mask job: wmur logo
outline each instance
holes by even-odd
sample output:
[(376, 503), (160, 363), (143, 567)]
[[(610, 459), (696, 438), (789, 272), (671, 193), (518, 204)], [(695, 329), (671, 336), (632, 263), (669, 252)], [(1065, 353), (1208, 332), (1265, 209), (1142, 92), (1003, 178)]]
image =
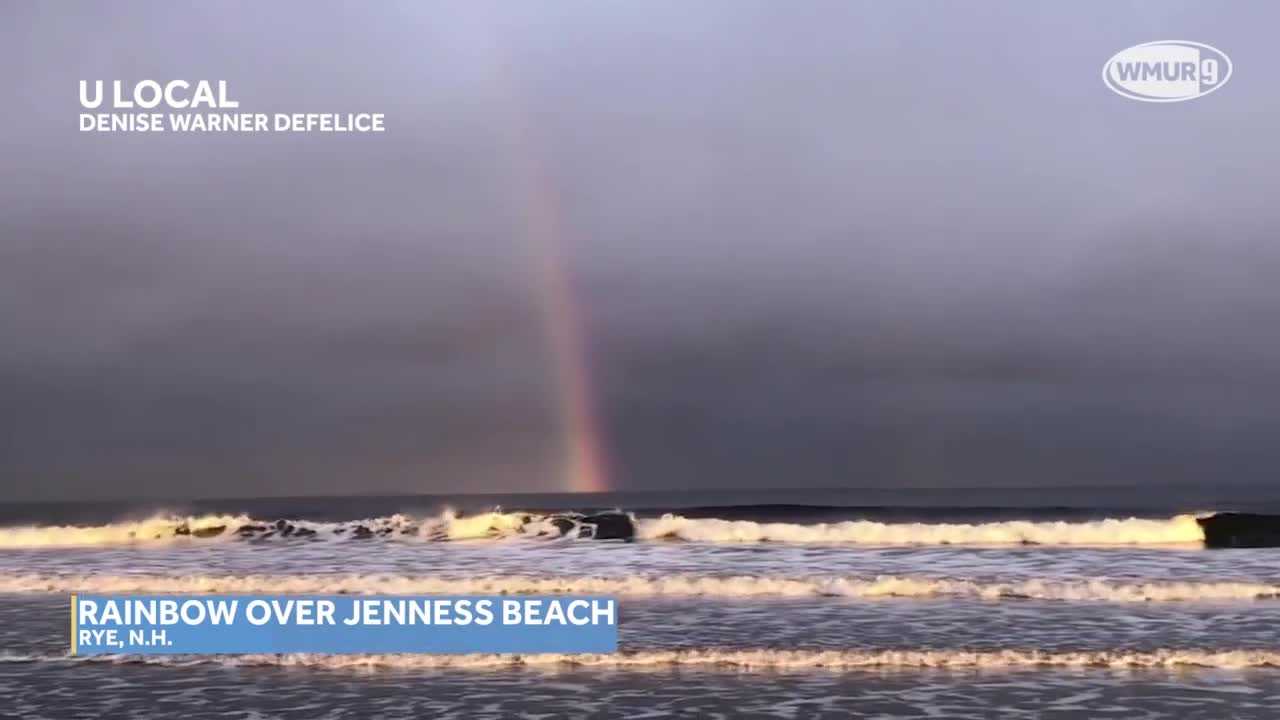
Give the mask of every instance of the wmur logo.
[(1124, 97), (1139, 101), (1165, 103), (1185, 101), (1201, 97), (1219, 89), (1228, 82), (1232, 73), (1232, 63), (1225, 53), (1207, 44), (1178, 40), (1166, 40), (1145, 43), (1124, 49), (1112, 56), (1103, 67), (1103, 79), (1108, 88)]

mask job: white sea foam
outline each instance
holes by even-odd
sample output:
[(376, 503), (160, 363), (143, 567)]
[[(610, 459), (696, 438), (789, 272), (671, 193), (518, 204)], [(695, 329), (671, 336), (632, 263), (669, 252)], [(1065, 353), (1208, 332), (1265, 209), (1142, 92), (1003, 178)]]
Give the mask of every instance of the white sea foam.
[(207, 515), (190, 517), (170, 516), (156, 516), (141, 520), (121, 522), (96, 526), (24, 526), (0, 528), (0, 549), (118, 545), (149, 542), (169, 542), (191, 540), (190, 536), (176, 536), (175, 532), (182, 526), (194, 531), (222, 527), (234, 528), (255, 522), (250, 518), (242, 515)]
[[(810, 524), (733, 521), (712, 518), (698, 519), (669, 514), (658, 518), (634, 519), (637, 540), (673, 539), (713, 543), (753, 543), (764, 542), (878, 545), (997, 545), (1020, 544), (1061, 545), (1149, 545), (1201, 543), (1205, 536), (1194, 515), (1181, 515), (1166, 519), (1109, 519), (1085, 522), (1006, 521), (968, 524), (950, 523), (885, 523), (867, 520)], [(142, 520), (95, 526), (29, 526), (0, 528), (0, 549), (120, 545), (125, 544), (207, 542), (237, 537), (237, 530), (253, 528), (252, 536), (286, 539), (270, 521), (242, 516), (208, 515), (204, 516), (157, 516)], [(323, 539), (349, 538), (361, 529), (377, 537), (395, 540), (469, 540), (514, 537), (561, 537), (549, 516), (520, 513), (491, 512), (465, 516), (449, 512), (426, 518), (397, 515), (338, 523), (288, 520), (294, 539), (298, 530), (309, 531), (308, 537)], [(222, 531), (211, 537), (198, 537), (218, 530)]]
[[(253, 529), (253, 537), (285, 537), (274, 528), (277, 521), (257, 519), (244, 515), (213, 515), (191, 516), (157, 515), (141, 520), (120, 522), (96, 526), (44, 525), (0, 527), (0, 549), (110, 546), (114, 545), (205, 542), (237, 538), (240, 528)], [(490, 538), (544, 530), (538, 519), (525, 514), (492, 512), (466, 516), (447, 511), (435, 516), (419, 518), (400, 514), (339, 523), (296, 520), (286, 521), (295, 537), (298, 530), (311, 531), (310, 537), (329, 539), (348, 537), (359, 528), (364, 528), (378, 536), (396, 539), (455, 540)]]
[(793, 597), (903, 598), (955, 597), (984, 600), (1025, 599), (1090, 602), (1250, 601), (1280, 599), (1280, 584), (1212, 581), (1197, 582), (1135, 581), (1098, 579), (1072, 580), (1035, 579), (1001, 582), (889, 575), (864, 578), (833, 576), (805, 577), (672, 575), (663, 577), (641, 576), (615, 577), (547, 577), (525, 576), (445, 577), (366, 574), (322, 575), (192, 575), (188, 576), (108, 575), (53, 575), (32, 573), (0, 575), (0, 593), (294, 593), (319, 594), (592, 594), (637, 597), (710, 597), (714, 598)]
[[(766, 649), (688, 649), (619, 652), (615, 654), (545, 655), (439, 655), (417, 654), (370, 655), (321, 655), (299, 654), (183, 657), (169, 656), (99, 656), (74, 659), (78, 661), (152, 664), (174, 666), (217, 664), (233, 667), (278, 666), (347, 670), (376, 669), (424, 670), (435, 669), (543, 668), (547, 669), (591, 667), (643, 670), (678, 666), (735, 671), (828, 669), (832, 670), (950, 668), (1087, 667), (1108, 668), (1167, 668), (1188, 667), (1231, 668), (1280, 667), (1280, 652), (1259, 650), (1160, 649), (1151, 651), (1108, 650), (1104, 651), (1052, 652), (1033, 650), (1005, 650), (975, 651), (959, 649), (921, 650), (788, 650)], [(29, 661), (67, 661), (66, 656), (43, 656)]]
[(1181, 515), (1166, 519), (1109, 519), (1086, 522), (1056, 522), (1010, 521), (969, 524), (941, 523), (888, 523), (865, 521), (814, 524), (768, 523), (714, 519), (695, 519), (669, 514), (659, 518), (638, 521), (637, 537), (643, 539), (674, 538), (694, 541), (732, 543), (782, 542), (865, 544), (869, 545), (952, 544), (975, 545), (1026, 544), (1057, 545), (1122, 545), (1199, 543), (1205, 536), (1194, 515)]

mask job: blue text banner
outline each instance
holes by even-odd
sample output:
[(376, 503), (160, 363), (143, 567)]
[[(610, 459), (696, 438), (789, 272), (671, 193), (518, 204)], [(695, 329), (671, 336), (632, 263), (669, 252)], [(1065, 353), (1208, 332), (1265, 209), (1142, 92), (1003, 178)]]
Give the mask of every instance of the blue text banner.
[(606, 653), (616, 651), (618, 607), (615, 598), (594, 596), (470, 596), (240, 595), (72, 595), (71, 644), (72, 654), (407, 653)]

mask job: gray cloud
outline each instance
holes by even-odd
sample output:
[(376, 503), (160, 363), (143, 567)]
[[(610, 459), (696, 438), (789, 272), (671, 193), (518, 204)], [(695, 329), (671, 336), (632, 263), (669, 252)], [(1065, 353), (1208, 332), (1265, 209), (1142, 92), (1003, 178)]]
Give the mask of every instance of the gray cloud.
[[(0, 26), (0, 79), (9, 101), (0, 154), (0, 470), (10, 497), (559, 489), (558, 396), (527, 218), (531, 205), (549, 203), (585, 327), (597, 403), (616, 480), (623, 487), (1122, 483), (1222, 478), (1261, 483), (1276, 463), (1279, 306), (1275, 146), (1280, 60), (1268, 34), (1278, 15), (1269, 4), (1133, 3), (1092, 7), (1005, 3), (969, 9), (932, 3), (756, 2), (543, 4), (405, 3), (356, 10), (339, 4), (86, 5), (73, 12), (43, 3), (10, 3)], [(245, 111), (384, 111), (390, 132), (377, 136), (101, 135), (75, 132), (79, 79), (226, 79)], [(1230, 53), (1238, 71), (1227, 89), (1197, 102), (1158, 107), (1119, 99), (1101, 85), (1100, 64), (1120, 47), (1170, 36), (1206, 41)]]

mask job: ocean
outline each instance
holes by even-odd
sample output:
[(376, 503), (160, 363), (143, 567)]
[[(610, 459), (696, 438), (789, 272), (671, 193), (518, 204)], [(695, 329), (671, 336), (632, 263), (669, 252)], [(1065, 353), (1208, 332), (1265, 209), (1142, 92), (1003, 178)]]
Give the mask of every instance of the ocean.
[[(1229, 513), (1280, 514), (1280, 490), (1222, 487), (1166, 488), (713, 491), (586, 495), (351, 497), (4, 505), (0, 513), (0, 717), (447, 718), (665, 717), (1222, 718), (1275, 717), (1280, 703), (1280, 547), (1210, 547), (1204, 519)], [(620, 598), (620, 653), (595, 656), (273, 656), (69, 657), (68, 620), (70, 592), (543, 593), (613, 594)], [(1253, 518), (1237, 545), (1269, 545), (1268, 518)]]

